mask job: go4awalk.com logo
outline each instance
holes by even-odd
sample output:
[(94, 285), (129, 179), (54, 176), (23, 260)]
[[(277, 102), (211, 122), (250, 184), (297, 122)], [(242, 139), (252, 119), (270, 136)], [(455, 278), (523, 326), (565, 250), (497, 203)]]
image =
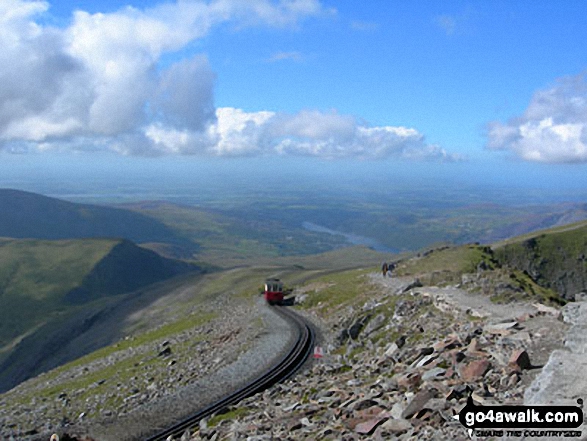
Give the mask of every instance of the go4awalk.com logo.
[(462, 425), (467, 429), (470, 437), (474, 434), (478, 436), (497, 437), (504, 436), (513, 437), (517, 436), (524, 437), (580, 437), (582, 432), (576, 429), (583, 423), (582, 399), (577, 400), (578, 406), (535, 406), (517, 405), (489, 406), (475, 405), (470, 395), (466, 405), (454, 418), (459, 420)]

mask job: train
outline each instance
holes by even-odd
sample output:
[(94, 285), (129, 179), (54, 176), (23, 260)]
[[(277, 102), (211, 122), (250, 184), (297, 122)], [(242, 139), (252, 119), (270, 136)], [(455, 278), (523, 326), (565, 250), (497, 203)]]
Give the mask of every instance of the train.
[(266, 301), (269, 305), (279, 305), (283, 303), (284, 296), (283, 289), (283, 283), (278, 279), (274, 278), (270, 278), (265, 281), (263, 294)]

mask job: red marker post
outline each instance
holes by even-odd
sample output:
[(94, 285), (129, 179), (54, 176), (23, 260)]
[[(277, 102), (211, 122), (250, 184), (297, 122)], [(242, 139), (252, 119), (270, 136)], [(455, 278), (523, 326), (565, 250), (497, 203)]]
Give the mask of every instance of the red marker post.
[(318, 346), (316, 346), (314, 350), (314, 352), (313, 356), (315, 359), (319, 359), (323, 357), (324, 356), (322, 347)]

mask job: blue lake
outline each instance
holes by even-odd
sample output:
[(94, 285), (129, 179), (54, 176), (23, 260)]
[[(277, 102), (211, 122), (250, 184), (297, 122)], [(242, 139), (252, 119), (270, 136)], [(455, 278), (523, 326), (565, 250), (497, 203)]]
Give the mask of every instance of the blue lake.
[(320, 233), (326, 233), (326, 234), (342, 236), (351, 244), (356, 245), (364, 245), (378, 252), (395, 254), (399, 253), (399, 250), (388, 247), (374, 239), (350, 233), (347, 233), (335, 230), (307, 221), (302, 223), (303, 228), (309, 231)]

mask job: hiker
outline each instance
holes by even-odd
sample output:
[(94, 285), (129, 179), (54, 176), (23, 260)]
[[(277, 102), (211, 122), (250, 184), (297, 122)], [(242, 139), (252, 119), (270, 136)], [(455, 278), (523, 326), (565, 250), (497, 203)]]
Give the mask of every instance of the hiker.
[(388, 264), (387, 273), (388, 271), (389, 277), (392, 277), (392, 271), (395, 270), (396, 266), (396, 264), (392, 262), (393, 263)]
[(384, 262), (382, 266), (382, 269), (383, 277), (386, 277), (386, 275), (388, 271), (388, 266), (387, 262)]

